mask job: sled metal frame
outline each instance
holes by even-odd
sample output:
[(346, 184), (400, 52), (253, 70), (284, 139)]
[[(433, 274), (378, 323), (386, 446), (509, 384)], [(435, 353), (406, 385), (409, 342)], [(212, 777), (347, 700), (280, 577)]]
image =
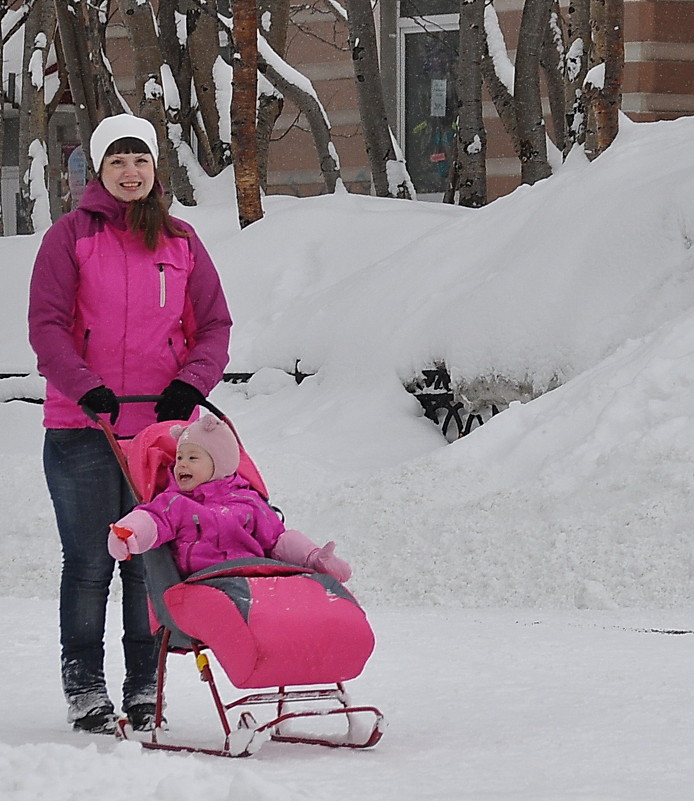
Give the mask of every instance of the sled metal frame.
[[(351, 706), (343, 684), (337, 681), (334, 687), (293, 689), (280, 686), (276, 691), (263, 691), (249, 694), (225, 704), (222, 699), (202, 644), (192, 643), (191, 648), (201, 680), (208, 684), (224, 735), (222, 746), (218, 749), (191, 745), (161, 742), (158, 735), (162, 732), (166, 667), (171, 631), (165, 628), (159, 651), (155, 722), (155, 727), (147, 739), (140, 742), (145, 749), (185, 752), (235, 758), (252, 756), (266, 740), (324, 746), (334, 748), (364, 749), (372, 747), (381, 739), (385, 726), (383, 714), (374, 706)], [(328, 717), (326, 716), (344, 716), (347, 721), (347, 734), (343, 737), (333, 735), (324, 737), (283, 731), (283, 725), (291, 720)], [(244, 708), (253, 705), (272, 705), (275, 709), (275, 716), (267, 722), (257, 723), (251, 712)], [(302, 709), (292, 711), (287, 706), (293, 702), (334, 702), (333, 708), (314, 710)], [(369, 717), (372, 721), (368, 732), (359, 738), (354, 737), (355, 719)], [(120, 721), (118, 735), (123, 739), (128, 739), (127, 721)], [(229, 714), (239, 712), (238, 725), (232, 730)], [(235, 732), (244, 732), (237, 744), (233, 742)]]

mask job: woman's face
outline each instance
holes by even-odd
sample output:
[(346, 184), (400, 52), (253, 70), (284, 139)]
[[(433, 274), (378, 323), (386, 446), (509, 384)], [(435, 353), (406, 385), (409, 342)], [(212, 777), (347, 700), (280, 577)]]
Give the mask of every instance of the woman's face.
[(100, 175), (103, 184), (107, 191), (117, 199), (123, 201), (131, 201), (142, 200), (148, 196), (153, 187), (155, 178), (155, 170), (152, 156), (148, 153), (129, 153), (109, 155), (105, 156), (102, 163)]

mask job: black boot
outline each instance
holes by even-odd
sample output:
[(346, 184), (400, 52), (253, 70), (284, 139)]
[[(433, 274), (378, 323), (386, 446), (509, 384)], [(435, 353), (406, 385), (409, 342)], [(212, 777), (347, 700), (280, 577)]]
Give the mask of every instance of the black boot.
[[(132, 706), (126, 712), (127, 716), (134, 731), (146, 732), (151, 731), (156, 727), (156, 706), (152, 703), (140, 703)], [(162, 719), (162, 726), (166, 723), (165, 719)]]
[(73, 723), (73, 730), (80, 731), (93, 734), (103, 734), (112, 735), (116, 732), (117, 719), (112, 706), (102, 706), (94, 709), (85, 715), (77, 719)]

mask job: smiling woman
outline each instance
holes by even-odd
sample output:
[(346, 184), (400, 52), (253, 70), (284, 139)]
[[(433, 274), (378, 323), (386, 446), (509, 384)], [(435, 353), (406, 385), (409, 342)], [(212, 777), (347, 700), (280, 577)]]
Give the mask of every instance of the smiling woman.
[[(77, 730), (112, 734), (116, 718), (104, 675), (104, 644), (105, 608), (115, 564), (106, 547), (110, 523), (130, 511), (135, 502), (102, 430), (85, 415), (84, 407), (97, 414), (108, 414), (117, 437), (132, 437), (155, 420), (187, 420), (220, 379), (227, 360), (231, 321), (217, 271), (192, 227), (168, 214), (156, 172), (159, 151), (155, 128), (145, 119), (125, 114), (104, 119), (96, 128), (90, 142), (91, 160), (99, 176), (88, 183), (78, 208), (61, 218), (46, 232), (35, 262), (30, 291), (29, 332), (40, 370), (46, 379), (44, 467), (63, 550), (60, 611), (63, 687), (68, 704), (68, 719)], [(135, 558), (121, 564), (125, 671), (121, 706), (135, 729), (148, 730), (153, 723), (156, 659), (149, 627), (142, 564)], [(121, 395), (159, 395), (159, 402), (119, 407)]]
[(154, 163), (150, 153), (116, 153), (112, 155), (106, 155), (102, 163), (100, 175), (104, 187), (117, 199), (125, 202), (142, 200), (148, 196), (154, 185)]

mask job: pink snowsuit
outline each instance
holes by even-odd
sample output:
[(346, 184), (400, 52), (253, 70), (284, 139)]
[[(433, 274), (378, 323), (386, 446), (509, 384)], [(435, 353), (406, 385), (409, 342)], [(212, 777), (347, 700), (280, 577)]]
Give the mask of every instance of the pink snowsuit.
[[(88, 184), (78, 209), (60, 218), (45, 234), (36, 259), (30, 292), (29, 339), (38, 357), (38, 368), (47, 380), (47, 397), (44, 406), (44, 425), (48, 428), (74, 428), (95, 427), (76, 403), (86, 392), (104, 383), (118, 395), (160, 394), (173, 378), (185, 381), (207, 396), (220, 379), (228, 358), (230, 316), (216, 269), (192, 227), (177, 218), (175, 223), (190, 235), (186, 238), (163, 235), (155, 252), (146, 249), (140, 235), (134, 234), (126, 226), (126, 203), (116, 200), (96, 178)], [(122, 406), (114, 431), (121, 436), (132, 436), (155, 420), (153, 404), (138, 403)]]
[(245, 479), (236, 473), (224, 478), (203, 483), (190, 492), (180, 491), (171, 472), (169, 486), (151, 501), (136, 508), (149, 514), (157, 527), (157, 536), (152, 548), (168, 542), (176, 565), (183, 576), (230, 559), (268, 556), (285, 528), (278, 516)]

